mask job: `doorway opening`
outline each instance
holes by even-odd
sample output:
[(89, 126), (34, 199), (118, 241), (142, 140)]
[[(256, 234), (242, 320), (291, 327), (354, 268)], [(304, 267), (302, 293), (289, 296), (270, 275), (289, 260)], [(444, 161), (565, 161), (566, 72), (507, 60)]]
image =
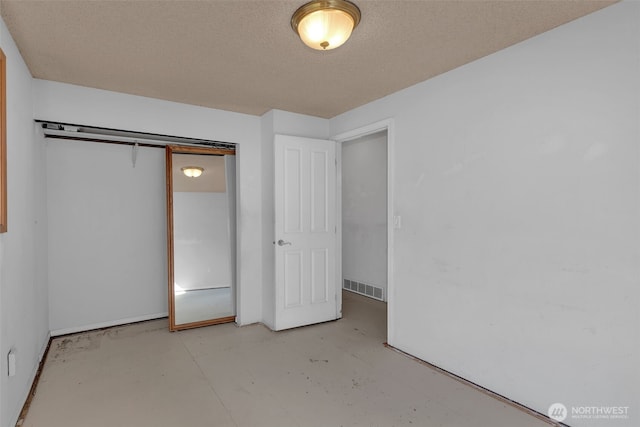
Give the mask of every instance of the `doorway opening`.
[[(182, 289), (170, 293), (198, 310), (186, 313), (177, 323), (181, 325), (190, 325), (204, 320), (224, 318), (231, 321), (235, 319), (239, 286), (236, 282), (236, 234), (235, 144), (216, 141), (56, 122), (36, 121), (44, 141), (58, 141), (47, 145), (49, 211), (57, 232), (49, 236), (50, 247), (61, 249), (52, 251), (57, 268), (50, 272), (50, 285), (61, 298), (51, 300), (52, 336), (158, 318), (167, 317), (167, 286), (162, 284), (167, 283), (167, 218), (166, 207), (167, 192), (165, 152), (167, 146), (176, 146), (180, 154), (195, 155), (185, 166), (196, 166), (203, 176), (193, 179), (201, 183), (209, 172), (217, 171), (224, 186), (215, 189), (201, 188), (176, 188), (176, 206), (183, 219), (179, 224), (184, 232), (178, 243), (189, 251), (177, 259), (177, 265), (186, 265), (187, 274), (178, 274)], [(69, 310), (68, 295), (73, 295), (72, 300), (83, 301), (83, 310)], [(194, 226), (203, 216), (209, 226), (206, 230), (194, 231)], [(200, 164), (199, 158), (216, 158), (217, 165)], [(214, 301), (225, 301), (224, 310), (213, 311)], [(213, 270), (224, 270), (224, 276), (209, 279)], [(208, 265), (194, 265), (195, 259), (210, 258)], [(224, 246), (212, 246), (212, 242), (223, 242)], [(197, 314), (203, 311), (207, 311), (207, 316)]]
[(367, 135), (342, 143), (342, 288), (378, 300), (386, 302), (387, 290), (387, 180), (387, 130)]
[(343, 305), (344, 315), (350, 316), (350, 310), (355, 310), (354, 304), (384, 304), (378, 311), (381, 316), (371, 326), (385, 328), (388, 343), (391, 339), (390, 314), (393, 295), (391, 281), (393, 229), (390, 158), (391, 149), (390, 122), (384, 122), (338, 136), (340, 158), (341, 226), (341, 285), (345, 301)]

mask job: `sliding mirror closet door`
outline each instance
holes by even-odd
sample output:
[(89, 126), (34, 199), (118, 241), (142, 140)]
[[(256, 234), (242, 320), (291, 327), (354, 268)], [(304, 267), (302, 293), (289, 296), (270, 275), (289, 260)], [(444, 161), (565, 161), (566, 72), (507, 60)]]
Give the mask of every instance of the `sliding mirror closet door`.
[(235, 160), (234, 151), (206, 148), (169, 146), (166, 151), (167, 187), (169, 321), (171, 331), (235, 321)]

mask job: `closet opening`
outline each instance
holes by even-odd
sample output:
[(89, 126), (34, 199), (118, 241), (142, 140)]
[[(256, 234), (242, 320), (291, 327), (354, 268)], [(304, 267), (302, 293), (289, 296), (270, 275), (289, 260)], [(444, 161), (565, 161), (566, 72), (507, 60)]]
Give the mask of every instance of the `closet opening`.
[[(175, 330), (235, 320), (237, 304), (236, 221), (236, 145), (228, 142), (46, 121), (35, 121), (47, 145), (48, 208), (50, 212), (49, 243), (52, 253), (50, 280), (55, 296), (52, 301), (52, 323), (60, 334), (170, 316), (170, 330)], [(168, 173), (173, 162), (180, 171), (183, 166), (200, 166), (204, 171), (202, 178), (213, 177), (215, 183), (201, 187), (206, 180), (183, 177), (188, 184), (178, 182)], [(173, 236), (173, 212), (167, 210), (169, 200), (179, 215), (178, 236)], [(209, 297), (213, 294), (224, 294), (224, 309)], [(174, 311), (185, 300), (189, 309)], [(167, 162), (167, 150), (177, 154)], [(79, 310), (68, 310), (71, 300)], [(199, 220), (205, 228), (195, 229)], [(169, 281), (172, 273), (179, 273)]]

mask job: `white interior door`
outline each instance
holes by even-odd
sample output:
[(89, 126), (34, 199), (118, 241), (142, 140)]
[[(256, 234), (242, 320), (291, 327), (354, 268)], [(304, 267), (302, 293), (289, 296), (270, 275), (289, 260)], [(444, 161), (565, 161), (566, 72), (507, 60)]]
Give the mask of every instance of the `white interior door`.
[(337, 319), (337, 301), (336, 254), (337, 237), (336, 228), (336, 143), (332, 141), (280, 135), (275, 135), (275, 265), (276, 286), (275, 329), (280, 330)]

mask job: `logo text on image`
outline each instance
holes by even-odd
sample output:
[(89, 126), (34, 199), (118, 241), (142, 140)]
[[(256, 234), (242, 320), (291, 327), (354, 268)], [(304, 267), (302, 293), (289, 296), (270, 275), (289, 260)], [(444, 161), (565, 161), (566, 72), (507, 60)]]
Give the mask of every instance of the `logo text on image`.
[(565, 420), (568, 414), (567, 408), (561, 403), (554, 403), (549, 407), (548, 412), (548, 416), (553, 420), (561, 422)]
[(618, 419), (627, 419), (629, 418), (628, 414), (629, 406), (572, 406), (570, 412), (564, 404), (560, 403), (553, 403), (548, 410), (548, 416), (555, 421), (561, 422), (569, 417), (572, 419), (605, 419), (609, 420)]
[(576, 407), (572, 407), (571, 412), (571, 418), (578, 419), (627, 419), (629, 406), (578, 406)]

